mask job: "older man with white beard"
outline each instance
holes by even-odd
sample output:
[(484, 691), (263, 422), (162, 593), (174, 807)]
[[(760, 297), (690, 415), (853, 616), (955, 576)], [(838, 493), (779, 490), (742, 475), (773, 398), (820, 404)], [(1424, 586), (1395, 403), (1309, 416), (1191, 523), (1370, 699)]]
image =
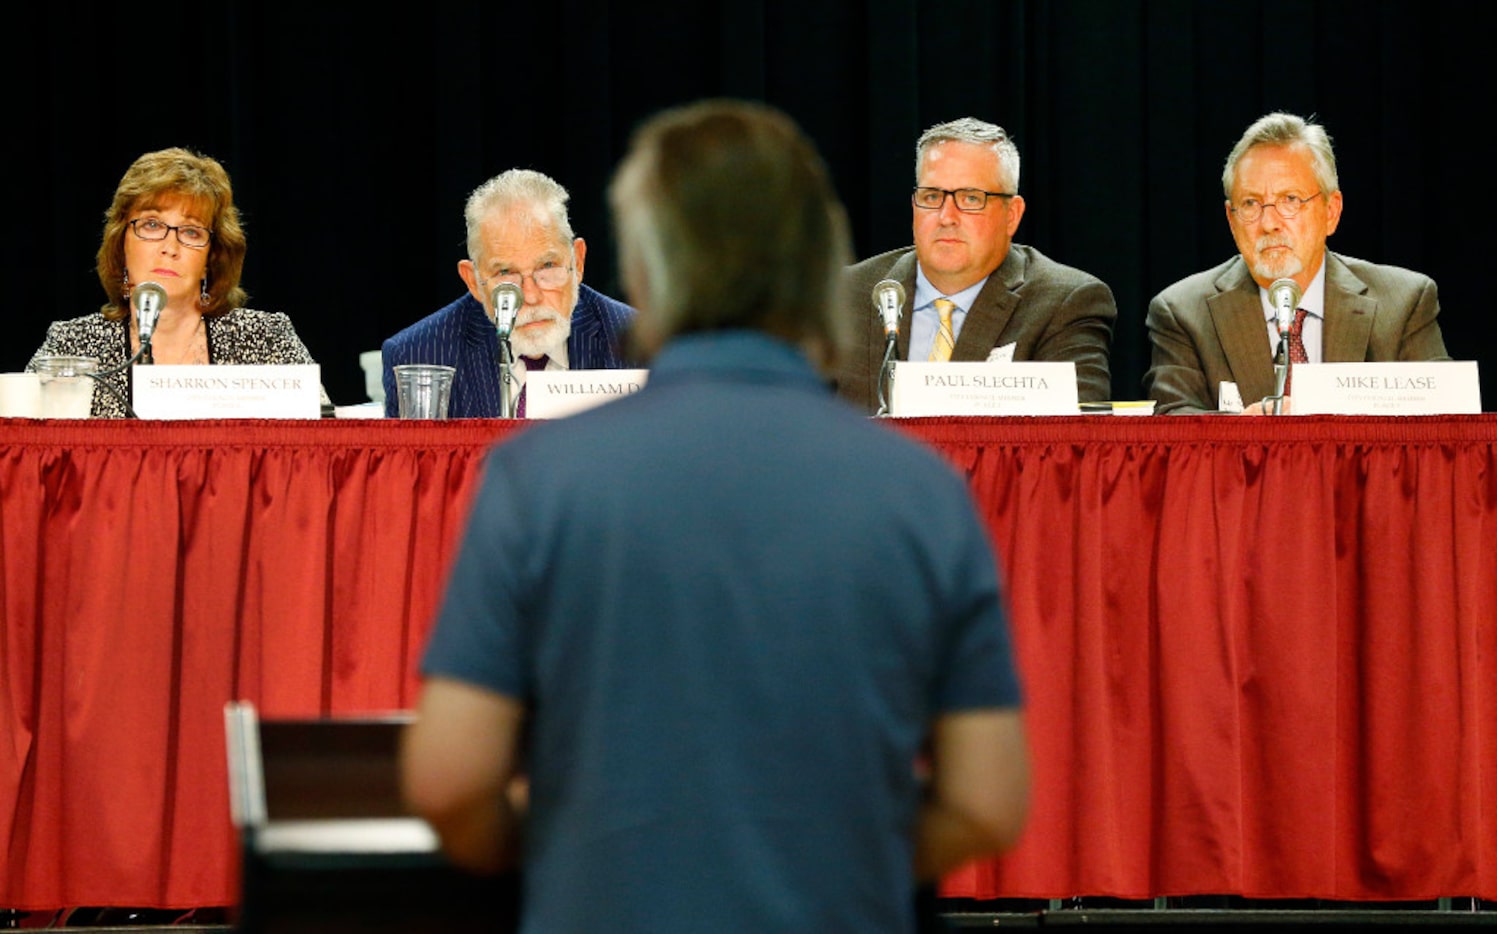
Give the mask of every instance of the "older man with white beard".
[(1279, 277), (1293, 278), (1303, 292), (1289, 336), (1291, 359), (1296, 362), (1409, 361), (1449, 359), (1437, 320), (1439, 305), (1435, 283), (1429, 277), (1398, 267), (1375, 264), (1327, 251), (1326, 240), (1338, 227), (1343, 205), (1331, 142), (1323, 127), (1287, 113), (1271, 113), (1250, 126), (1230, 153), (1223, 174), (1225, 213), (1240, 254), (1220, 266), (1188, 277), (1162, 291), (1150, 304), (1147, 319), (1153, 350), (1144, 388), (1163, 413), (1189, 414), (1218, 411), (1224, 383), (1236, 386), (1224, 396), (1245, 401), (1244, 414), (1264, 414), (1264, 399), (1275, 391), (1273, 359), (1280, 338), (1267, 288)]
[(501, 417), (499, 346), (490, 296), (499, 282), (512, 282), (522, 290), (524, 301), (511, 332), (520, 408), (517, 414), (523, 416), (525, 373), (539, 369), (612, 369), (624, 366), (624, 336), (635, 310), (582, 284), (587, 243), (574, 235), (567, 214), (568, 191), (544, 173), (514, 168), (487, 181), (470, 195), (465, 210), (468, 258), (458, 262), (458, 272), (469, 290), (462, 297), (386, 340), (382, 349), (387, 416), (399, 414), (393, 367), (413, 363), (450, 365), (456, 369), (449, 402), (449, 418)]

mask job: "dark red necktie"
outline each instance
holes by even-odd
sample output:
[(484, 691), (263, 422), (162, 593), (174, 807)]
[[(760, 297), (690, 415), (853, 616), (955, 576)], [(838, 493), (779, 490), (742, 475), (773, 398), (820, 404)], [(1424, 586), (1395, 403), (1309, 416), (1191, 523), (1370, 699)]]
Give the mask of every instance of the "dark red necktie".
[[(1289, 360), (1291, 364), (1309, 363), (1308, 356), (1303, 342), (1302, 331), (1303, 323), (1308, 313), (1305, 308), (1298, 308), (1288, 334), (1288, 348)], [(1288, 396), (1294, 368), (1291, 366), (1285, 382), (1284, 393)]]
[[(549, 360), (548, 354), (537, 358), (521, 356), (521, 359), (528, 371), (544, 370)], [(528, 382), (521, 390), (516, 409), (516, 418), (525, 418), (526, 402), (526, 396), (528, 387)]]

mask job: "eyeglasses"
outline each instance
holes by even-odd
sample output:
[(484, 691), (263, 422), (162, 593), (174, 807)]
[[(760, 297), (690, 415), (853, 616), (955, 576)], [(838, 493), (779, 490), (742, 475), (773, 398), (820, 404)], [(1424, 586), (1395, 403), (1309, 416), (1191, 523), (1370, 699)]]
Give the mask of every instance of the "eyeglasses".
[(545, 263), (530, 273), (506, 272), (492, 276), (493, 283), (509, 282), (522, 287), (524, 278), (530, 278), (540, 290), (554, 290), (562, 288), (569, 284), (573, 270), (571, 266), (554, 263)]
[(1297, 216), (1301, 209), (1324, 192), (1319, 192), (1306, 198), (1292, 194), (1282, 195), (1277, 201), (1263, 202), (1254, 198), (1246, 198), (1231, 207), (1233, 213), (1246, 223), (1256, 222), (1261, 216), (1264, 208), (1273, 207), (1282, 219), (1291, 219)]
[(194, 249), (204, 249), (211, 241), (211, 233), (207, 228), (195, 225), (174, 226), (166, 224), (157, 218), (141, 218), (129, 221), (129, 226), (139, 239), (150, 241), (163, 241), (170, 232), (175, 232), (178, 241), (182, 246)]
[(916, 187), (913, 191), (912, 202), (915, 207), (924, 210), (939, 210), (943, 205), (947, 196), (951, 197), (954, 205), (960, 211), (967, 213), (978, 213), (984, 210), (990, 198), (1011, 199), (1014, 193), (991, 192), (980, 189), (972, 188), (949, 190), (931, 187)]

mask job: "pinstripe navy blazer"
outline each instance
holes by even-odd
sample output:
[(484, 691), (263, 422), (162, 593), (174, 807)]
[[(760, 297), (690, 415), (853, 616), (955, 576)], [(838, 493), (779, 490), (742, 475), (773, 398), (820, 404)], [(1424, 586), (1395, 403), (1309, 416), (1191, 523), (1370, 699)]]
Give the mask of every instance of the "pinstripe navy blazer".
[[(466, 292), (464, 296), (388, 338), (382, 346), (383, 381), (387, 417), (398, 416), (398, 401), (393, 366), (413, 363), (455, 366), (456, 371), (449, 401), (449, 418), (495, 418), (500, 416), (500, 388), (497, 362), (499, 350), (497, 333), (481, 304)], [(573, 311), (567, 349), (571, 369), (613, 369), (625, 366), (621, 350), (625, 333), (636, 311), (632, 308), (579, 283), (578, 301)]]

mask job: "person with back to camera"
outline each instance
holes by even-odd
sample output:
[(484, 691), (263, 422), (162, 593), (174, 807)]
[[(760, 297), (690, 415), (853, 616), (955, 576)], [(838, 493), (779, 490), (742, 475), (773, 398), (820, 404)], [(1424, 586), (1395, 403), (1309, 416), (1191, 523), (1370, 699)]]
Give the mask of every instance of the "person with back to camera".
[(166, 296), (150, 344), (154, 364), (314, 364), (287, 315), (244, 308), (248, 296), (239, 283), (247, 245), (227, 172), (215, 159), (180, 147), (140, 155), (125, 173), (106, 212), (102, 240), (97, 255), (97, 273), (108, 298), (99, 312), (53, 323), (26, 369), (33, 372), (44, 355), (74, 355), (94, 358), (110, 389), (95, 386), (91, 411), (92, 417), (124, 417), (130, 393), (130, 369), (124, 365), (140, 351), (139, 322), (131, 291), (147, 281), (158, 284)]
[[(652, 364), (650, 381), (636, 394), (528, 431), (493, 448), (422, 666), (425, 687), (401, 751), (405, 794), (459, 866), (501, 872), (523, 855), (522, 932), (858, 932), (913, 932), (916, 889), (968, 860), (1012, 846), (1027, 814), (1028, 759), (996, 559), (964, 478), (932, 450), (879, 425), (834, 396), (825, 378), (837, 368), (850, 324), (834, 297), (848, 252), (844, 213), (816, 149), (788, 117), (763, 105), (714, 100), (657, 114), (638, 130), (610, 188), (626, 294), (637, 311), (634, 336)], [(524, 761), (528, 797), (515, 782)]]

